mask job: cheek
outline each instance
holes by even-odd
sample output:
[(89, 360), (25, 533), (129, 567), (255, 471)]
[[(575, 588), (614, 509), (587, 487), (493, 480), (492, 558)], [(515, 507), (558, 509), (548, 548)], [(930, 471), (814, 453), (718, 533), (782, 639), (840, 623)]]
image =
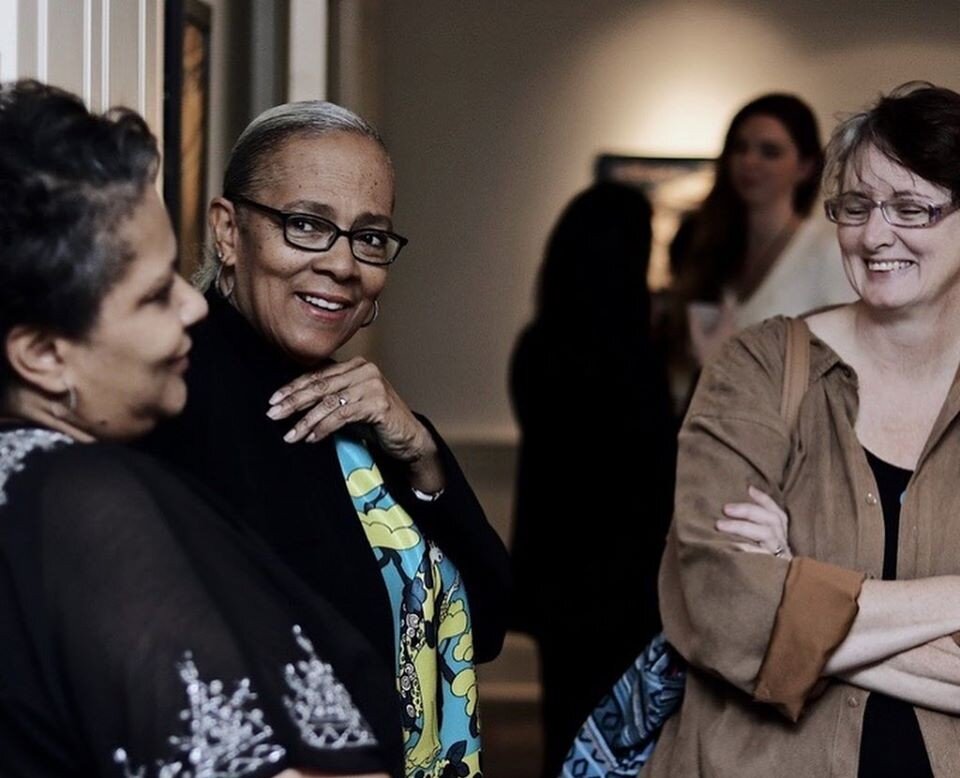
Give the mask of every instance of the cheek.
[(260, 281), (288, 275), (294, 263), (286, 254), (283, 245), (278, 246), (271, 237), (253, 233), (242, 238), (237, 257), (236, 271), (239, 282), (245, 279), (248, 286), (256, 288)]
[(369, 300), (373, 300), (379, 296), (385, 287), (387, 279), (388, 270), (365, 265), (361, 271), (361, 281), (364, 297)]
[(783, 158), (772, 163), (772, 166), (779, 178), (785, 182), (795, 183), (800, 177), (800, 170), (799, 166), (795, 160), (789, 158), (783, 159)]
[(837, 229), (837, 238), (840, 249), (844, 259), (857, 253), (858, 247), (860, 242), (859, 237), (860, 231), (856, 229), (848, 227), (841, 227)]

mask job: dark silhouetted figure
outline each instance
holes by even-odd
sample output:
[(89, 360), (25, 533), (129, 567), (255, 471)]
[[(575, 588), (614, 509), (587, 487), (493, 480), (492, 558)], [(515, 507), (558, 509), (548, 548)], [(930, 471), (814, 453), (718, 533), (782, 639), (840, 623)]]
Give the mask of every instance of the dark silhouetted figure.
[(511, 363), (511, 396), (522, 434), (517, 478), (513, 556), (516, 585), (515, 628), (533, 635), (540, 653), (545, 739), (544, 776), (555, 776), (580, 724), (659, 628), (656, 593), (657, 570), (672, 507), (676, 430), (663, 362), (650, 338), (650, 296), (646, 281), (651, 239), (651, 209), (645, 194), (631, 186), (600, 182), (578, 195), (564, 211), (550, 238), (540, 274), (536, 315), (519, 338)]

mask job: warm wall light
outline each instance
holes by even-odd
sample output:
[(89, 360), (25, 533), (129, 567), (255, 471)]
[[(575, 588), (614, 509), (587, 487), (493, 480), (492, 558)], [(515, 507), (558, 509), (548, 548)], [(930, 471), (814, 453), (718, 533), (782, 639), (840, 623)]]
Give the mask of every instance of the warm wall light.
[(713, 157), (718, 153), (728, 121), (742, 104), (762, 92), (786, 88), (785, 75), (801, 68), (795, 44), (769, 20), (761, 18), (748, 7), (737, 7), (718, 2), (684, 2), (680, 0), (650, 0), (621, 13), (607, 25), (599, 27), (576, 54), (567, 91), (587, 90), (606, 121), (603, 132), (608, 149), (645, 156), (686, 157)]

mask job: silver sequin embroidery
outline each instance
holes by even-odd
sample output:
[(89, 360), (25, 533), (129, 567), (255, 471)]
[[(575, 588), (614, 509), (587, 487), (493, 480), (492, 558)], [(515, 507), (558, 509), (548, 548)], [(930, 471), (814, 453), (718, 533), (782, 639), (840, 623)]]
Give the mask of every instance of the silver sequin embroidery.
[[(168, 738), (177, 760), (165, 763), (158, 762), (155, 767), (157, 778), (242, 778), (266, 765), (279, 762), (287, 753), (283, 747), (269, 742), (274, 732), (266, 722), (262, 711), (253, 705), (257, 698), (248, 678), (241, 679), (232, 693), (226, 694), (222, 681), (214, 680), (207, 683), (200, 679), (199, 670), (188, 652), (178, 667), (180, 677), (185, 686), (189, 704), (180, 714), (180, 719), (187, 723), (188, 733)], [(125, 778), (147, 778), (147, 767), (132, 768), (123, 749), (114, 751), (114, 761), (123, 767)]]
[(284, 697), (285, 704), (304, 741), (314, 747), (329, 749), (350, 748), (377, 744), (376, 739), (360, 712), (354, 705), (348, 691), (336, 677), (330, 664), (321, 661), (315, 652), (312, 644), (298, 625), (292, 629), (297, 642), (307, 655), (307, 659), (285, 666), (285, 680), (293, 695)]
[(73, 442), (71, 438), (64, 434), (45, 429), (30, 428), (26, 429), (18, 429), (0, 433), (0, 506), (7, 503), (6, 484), (10, 476), (24, 469), (23, 460), (33, 451), (37, 449), (48, 451)]
[[(257, 696), (247, 678), (241, 679), (232, 694), (226, 695), (222, 681), (203, 682), (191, 655), (187, 653), (178, 668), (190, 705), (181, 712), (180, 719), (187, 723), (188, 734), (169, 737), (175, 761), (156, 763), (151, 773), (146, 766), (132, 767), (125, 749), (116, 749), (113, 760), (123, 768), (125, 778), (242, 778), (266, 765), (279, 762), (286, 754), (284, 747), (270, 742), (274, 733), (260, 709), (253, 706)], [(321, 661), (299, 626), (293, 626), (293, 633), (306, 658), (284, 668), (284, 679), (292, 694), (284, 697), (284, 703), (304, 742), (315, 748), (336, 749), (376, 745), (375, 737), (330, 665)]]

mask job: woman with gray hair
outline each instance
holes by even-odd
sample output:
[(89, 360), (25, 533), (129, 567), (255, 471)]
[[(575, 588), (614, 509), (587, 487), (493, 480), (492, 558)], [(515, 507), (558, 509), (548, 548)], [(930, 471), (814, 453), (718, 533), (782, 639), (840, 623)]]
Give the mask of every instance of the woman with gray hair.
[[(955, 487), (960, 449), (960, 94), (927, 85), (908, 85), (838, 127), (830, 144), (827, 183), (835, 191), (825, 210), (837, 228), (844, 268), (859, 300), (796, 320), (774, 318), (737, 336), (704, 372), (680, 435), (675, 513), (660, 574), (660, 599), (665, 635), (690, 664), (682, 711), (667, 723), (644, 776), (938, 776), (960, 775), (960, 493)], [(781, 394), (789, 371), (806, 385), (795, 422), (781, 413)], [(806, 353), (806, 363), (787, 357)]]
[(331, 103), (315, 101), (280, 105), (257, 117), (238, 139), (226, 168), (222, 195), (210, 203), (209, 217), (216, 259), (207, 298), (211, 316), (194, 332), (195, 358), (186, 378), (190, 393), (184, 415), (159, 429), (147, 445), (155, 453), (181, 466), (220, 495), (238, 517), (277, 550), (280, 559), (343, 614), (370, 642), (396, 681), (396, 697), (389, 703), (405, 745), (405, 771), (408, 776), (479, 775), (480, 741), (475, 665), (498, 654), (505, 630), (508, 565), (506, 553), (448, 448), (426, 419), (413, 413), (374, 363), (361, 358), (336, 361), (333, 355), (361, 329), (376, 320), (389, 269), (407, 241), (393, 230), (394, 170), (379, 134), (359, 116)]

